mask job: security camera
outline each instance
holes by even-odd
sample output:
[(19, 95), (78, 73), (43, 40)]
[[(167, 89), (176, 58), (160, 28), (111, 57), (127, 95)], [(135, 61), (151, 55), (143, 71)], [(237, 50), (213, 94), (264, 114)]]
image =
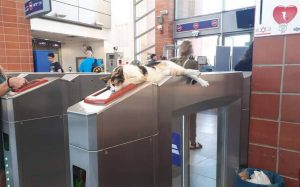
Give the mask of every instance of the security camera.
[(160, 15), (167, 15), (168, 14), (168, 10), (161, 10), (160, 13)]
[(95, 24), (96, 26), (103, 27), (105, 25), (101, 22), (96, 21)]

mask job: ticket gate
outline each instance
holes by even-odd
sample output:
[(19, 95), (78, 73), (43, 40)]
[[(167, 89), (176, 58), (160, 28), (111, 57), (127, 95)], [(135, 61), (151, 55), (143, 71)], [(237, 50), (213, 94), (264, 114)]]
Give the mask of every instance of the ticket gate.
[[(6, 180), (7, 186), (15, 187), (28, 186), (60, 186), (65, 185), (66, 172), (64, 171), (65, 163), (65, 151), (61, 145), (64, 141), (64, 132), (61, 130), (62, 126), (62, 97), (61, 86), (59, 78), (48, 78), (41, 84), (19, 92), (13, 95), (7, 95), (1, 98), (2, 102), (2, 117), (3, 133), (4, 157), (6, 176)], [(44, 181), (49, 181), (49, 184), (41, 185)]]
[[(240, 163), (240, 120), (243, 79), (242, 74), (237, 72), (230, 73), (210, 73), (204, 74), (204, 79), (209, 80), (210, 86), (205, 88), (197, 84), (189, 85), (185, 77), (169, 77), (157, 84), (145, 83), (132, 89), (126, 88), (123, 95), (117, 92), (115, 97), (108, 95), (102, 90), (90, 96), (84, 100), (68, 108), (70, 155), (71, 185), (81, 184), (91, 187), (106, 186), (114, 187), (120, 186), (124, 187), (139, 186), (151, 186), (172, 187), (172, 144), (171, 139), (172, 127), (177, 119), (187, 114), (212, 108), (219, 108), (220, 134), (218, 153), (218, 186), (232, 186), (233, 175)], [(187, 151), (188, 147), (187, 130), (183, 130), (182, 136), (181, 159), (181, 180), (179, 185), (188, 186), (188, 172)], [(186, 128), (183, 118), (182, 129)]]
[[(138, 86), (129, 86), (110, 96), (109, 90), (101, 90), (93, 94), (84, 100), (72, 106), (68, 109), (70, 153), (70, 166), (72, 187), (80, 184), (91, 187), (106, 186), (150, 186), (155, 186), (155, 175), (154, 171), (157, 152), (155, 148), (157, 143), (157, 95), (154, 87), (149, 83)], [(103, 99), (101, 95), (105, 95)]]
[[(59, 74), (63, 78), (46, 78), (47, 82), (44, 82), (39, 85), (33, 84), (26, 88), (20, 90), (16, 93), (12, 95), (8, 94), (1, 98), (2, 102), (2, 117), (6, 176), (7, 185), (13, 187), (51, 186), (64, 187), (69, 187), (69, 162), (68, 143), (67, 120), (66, 115), (67, 107), (79, 101), (87, 95), (106, 86), (105, 82), (98, 79), (109, 74)], [(27, 80), (43, 77), (43, 74), (30, 73), (24, 76)]]

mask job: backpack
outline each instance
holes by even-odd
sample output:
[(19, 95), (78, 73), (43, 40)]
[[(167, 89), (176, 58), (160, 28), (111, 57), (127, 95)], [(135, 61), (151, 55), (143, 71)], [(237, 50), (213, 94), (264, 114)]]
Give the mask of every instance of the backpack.
[(103, 71), (103, 70), (99, 65), (98, 67), (97, 60), (98, 59), (94, 59), (94, 64), (93, 62), (91, 72), (94, 72), (99, 73)]

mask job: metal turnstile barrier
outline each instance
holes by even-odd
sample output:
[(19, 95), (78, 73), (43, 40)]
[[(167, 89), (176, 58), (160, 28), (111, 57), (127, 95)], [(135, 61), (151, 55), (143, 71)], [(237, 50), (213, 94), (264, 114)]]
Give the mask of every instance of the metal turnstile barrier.
[[(173, 124), (184, 115), (212, 108), (218, 108), (218, 150), (217, 187), (233, 186), (235, 171), (240, 166), (240, 125), (241, 103), (243, 84), (243, 75), (239, 72), (229, 72), (225, 73), (207, 73), (202, 76), (211, 83), (206, 89), (197, 84), (189, 85), (185, 77), (168, 77), (157, 85), (146, 83), (138, 86), (134, 89), (106, 104), (92, 104), (81, 101), (68, 109), (70, 154), (71, 185), (83, 184), (90, 187), (107, 186), (114, 187), (149, 186), (172, 187), (172, 146), (171, 137)], [(181, 139), (183, 143), (181, 149), (180, 186), (189, 186), (188, 155), (188, 130), (183, 119), (181, 124), (183, 132)], [(97, 97), (97, 93), (91, 96)]]
[[(81, 100), (86, 96), (106, 86), (104, 81), (98, 79), (109, 74), (53, 74), (53, 76), (57, 75), (62, 78), (47, 78), (47, 82), (19, 93), (12, 95), (7, 95), (1, 98), (2, 102), (2, 119), (6, 176), (7, 184), (11, 187), (30, 187), (34, 186), (53, 187), (69, 187), (70, 185), (68, 136), (66, 111), (69, 106)], [(29, 80), (44, 77), (51, 74), (32, 73), (21, 75)]]
[[(157, 93), (156, 88), (150, 82), (136, 87), (123, 94), (115, 93), (120, 96), (105, 104), (90, 104), (91, 98), (88, 103), (82, 101), (73, 106), (68, 109), (70, 153), (70, 166), (72, 187), (80, 184), (91, 187), (106, 186), (155, 186), (155, 171), (157, 136)], [(91, 95), (97, 99), (97, 93)]]

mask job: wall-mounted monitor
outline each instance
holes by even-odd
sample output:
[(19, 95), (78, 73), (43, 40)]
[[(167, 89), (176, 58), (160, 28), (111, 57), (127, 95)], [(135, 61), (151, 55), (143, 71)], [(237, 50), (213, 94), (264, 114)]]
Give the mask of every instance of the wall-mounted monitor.
[(40, 16), (48, 13), (51, 12), (52, 8), (51, 7), (51, 0), (25, 0), (24, 8), (25, 12), (25, 17), (27, 18), (31, 18)]
[(250, 28), (254, 27), (255, 10), (255, 8), (251, 8), (247, 9), (241, 10), (236, 11), (237, 28)]
[(198, 56), (197, 59), (198, 65), (206, 65), (207, 63), (207, 57), (205, 56)]

